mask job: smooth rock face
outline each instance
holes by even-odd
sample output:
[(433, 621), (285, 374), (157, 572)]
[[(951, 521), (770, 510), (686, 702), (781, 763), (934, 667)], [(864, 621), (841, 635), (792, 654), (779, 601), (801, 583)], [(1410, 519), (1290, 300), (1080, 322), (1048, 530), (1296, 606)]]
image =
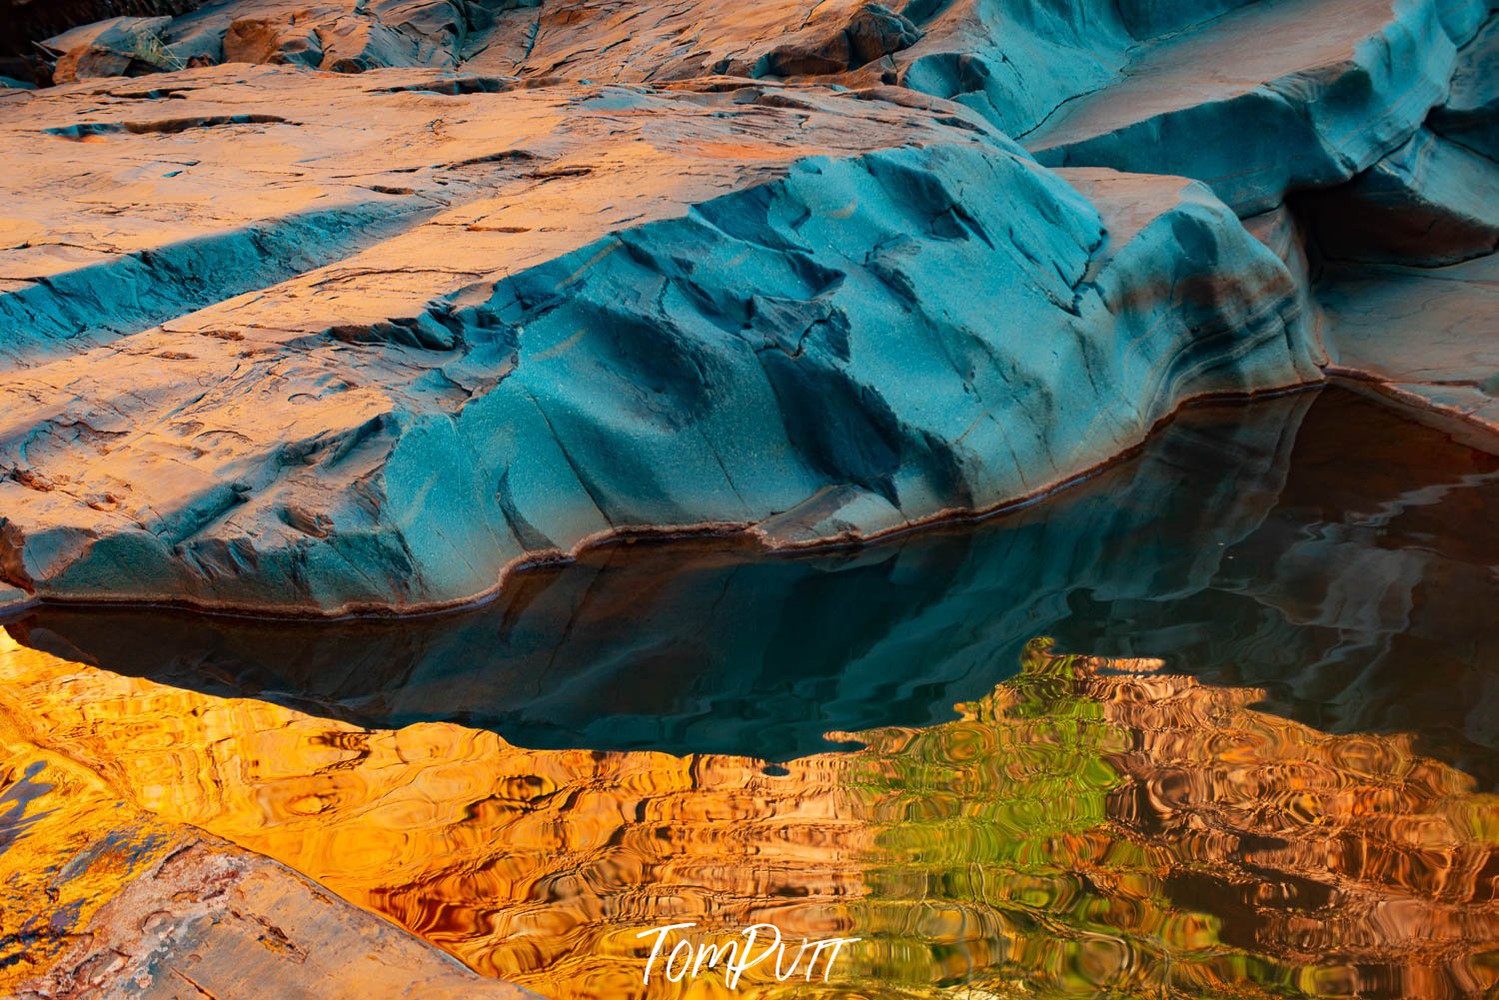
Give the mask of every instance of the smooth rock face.
[(1499, 17), (1491, 17), (1472, 43), (1461, 53), (1447, 101), (1433, 112), (1431, 126), (1447, 138), (1495, 160), (1499, 160)]
[[(1390, 0), (1094, 4), (999, 0), (907, 3), (698, 0), (670, 7), (628, 2), (290, 4), (284, 0), (226, 0), (177, 18), (132, 22), (186, 69), (129, 81), (113, 78), (0, 98), (0, 139), (7, 151), (0, 238), (0, 579), (32, 598), (152, 599), (317, 613), (429, 607), (484, 595), (517, 563), (563, 555), (611, 533), (744, 528), (773, 546), (867, 539), (956, 511), (983, 510), (1051, 488), (1129, 448), (1185, 398), (1313, 383), (1332, 370), (1382, 380), (1384, 368), (1343, 365), (1320, 343), (1361, 307), (1335, 292), (1326, 318), (1313, 279), (1329, 261), (1436, 265), (1492, 251), (1499, 175), (1469, 126), (1486, 119), (1494, 16), (1484, 0)], [(117, 51), (119, 24), (80, 27), (55, 43)], [(1347, 337), (1417, 344), (1424, 331), (1380, 329)]]
[(1197, 31), (1148, 49), (1125, 69), (1125, 81), (1069, 104), (1026, 141), (1042, 162), (1051, 165), (1096, 165), (1141, 172), (1175, 171), (1208, 182), (1227, 203), (1246, 215), (1274, 208), (1288, 190), (1335, 185), (1366, 169), (1408, 140), (1430, 109), (1445, 97), (1459, 48), (1473, 38), (1486, 6), (1481, 0), (1443, 4), (1395, 0), (1354, 0), (1344, 3), (1291, 0), (1283, 3), (1254, 3)]
[(894, 57), (893, 75), (903, 85), (969, 105), (1017, 139), (1037, 129), (1068, 103), (1116, 82), (1135, 54), (1156, 38), (1213, 19), (1244, 4), (1247, 0), (1125, 0), (1107, 4), (1034, 0), (913, 0), (906, 10), (925, 30), (923, 41)]
[(1333, 270), (1320, 295), (1327, 314), (1326, 340), (1336, 370), (1378, 386), (1380, 390), (1420, 409), (1473, 424), (1489, 433), (1477, 442), (1492, 450), (1499, 427), (1499, 257), (1491, 256), (1445, 268), (1344, 268)]

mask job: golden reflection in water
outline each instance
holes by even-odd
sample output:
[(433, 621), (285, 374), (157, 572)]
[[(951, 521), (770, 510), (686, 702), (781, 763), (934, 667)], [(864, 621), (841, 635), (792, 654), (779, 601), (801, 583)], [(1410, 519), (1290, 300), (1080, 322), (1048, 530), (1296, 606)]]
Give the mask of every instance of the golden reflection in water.
[[(913, 997), (1401, 995), (1482, 995), (1499, 981), (1499, 798), (1476, 794), (1465, 774), (1415, 755), (1405, 736), (1331, 736), (1249, 708), (1259, 691), (1212, 687), (1150, 670), (1155, 663), (1054, 655), (1042, 640), (1030, 646), (1019, 675), (945, 725), (858, 733), (868, 749), (801, 758), (778, 775), (743, 757), (520, 750), (491, 733), (443, 723), (372, 732), (259, 701), (211, 697), (56, 659), (0, 637), (0, 726), (75, 763), (163, 819), (195, 824), (307, 873), (351, 901), (388, 916), (481, 970), (558, 998), (699, 997)], [(754, 922), (775, 922), (791, 937), (860, 936), (824, 984), (748, 975), (736, 994), (708, 975), (688, 985), (639, 984), (647, 948), (637, 932), (690, 919), (709, 941)]]
[(27, 743), (0, 714), (0, 996), (48, 965), (124, 883), (149, 867), (176, 846), (175, 831), (128, 807), (119, 794), (95, 773), (62, 756)]

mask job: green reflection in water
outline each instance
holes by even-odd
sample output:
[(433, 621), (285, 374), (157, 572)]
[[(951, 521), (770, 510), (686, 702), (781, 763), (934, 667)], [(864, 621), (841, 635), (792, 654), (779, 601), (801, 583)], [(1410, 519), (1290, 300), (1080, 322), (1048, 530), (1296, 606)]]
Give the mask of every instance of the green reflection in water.
[[(1261, 691), (1210, 687), (1159, 671), (1160, 663), (1054, 655), (1044, 640), (1027, 646), (1019, 674), (945, 724), (859, 732), (864, 750), (802, 757), (777, 770), (740, 756), (517, 749), (490, 732), (443, 723), (380, 731), (327, 720), (262, 701), (215, 697), (55, 659), (7, 640), (0, 652), (0, 712), (17, 737), (64, 754), (166, 821), (193, 823), (306, 872), (352, 901), (388, 916), (479, 969), (559, 998), (671, 997), (1478, 996), (1499, 982), (1499, 803), (1458, 770), (1415, 754), (1409, 735), (1330, 735), (1251, 707)], [(645, 929), (690, 920), (705, 942), (758, 922), (774, 922), (789, 938), (858, 937), (826, 982), (779, 982), (757, 969), (732, 994), (716, 972), (674, 986), (659, 975), (644, 989)]]

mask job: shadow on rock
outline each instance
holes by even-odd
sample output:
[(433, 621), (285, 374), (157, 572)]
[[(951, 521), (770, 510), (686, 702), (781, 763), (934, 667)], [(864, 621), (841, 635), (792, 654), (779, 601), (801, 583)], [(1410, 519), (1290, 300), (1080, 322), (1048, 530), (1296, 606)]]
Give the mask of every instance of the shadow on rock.
[(1485, 516), (1499, 500), (1499, 462), (1348, 392), (1331, 390), (1257, 402), (1189, 408), (1128, 461), (1042, 503), (975, 525), (953, 525), (854, 551), (773, 557), (734, 543), (634, 544), (598, 549), (568, 567), (522, 573), (494, 604), (460, 614), (409, 620), (303, 624), (144, 611), (44, 607), (8, 628), (19, 641), (54, 654), (206, 693), (262, 698), (378, 729), (439, 720), (492, 729), (512, 743), (531, 747), (731, 753), (782, 760), (826, 749), (823, 733), (891, 725), (931, 725), (1013, 673), (1026, 641), (1040, 634), (1103, 655), (1164, 657), (1170, 670), (1220, 684), (1265, 687), (1270, 709), (1330, 731), (1416, 731), (1424, 752), (1450, 760), (1492, 787), (1499, 773), (1499, 626), (1490, 612), (1499, 597), (1499, 542)]

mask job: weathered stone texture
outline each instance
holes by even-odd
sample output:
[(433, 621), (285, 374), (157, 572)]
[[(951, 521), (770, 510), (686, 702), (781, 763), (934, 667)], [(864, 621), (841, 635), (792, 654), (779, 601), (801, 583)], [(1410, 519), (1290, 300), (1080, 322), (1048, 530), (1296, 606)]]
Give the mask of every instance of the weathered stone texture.
[[(957, 511), (983, 510), (1054, 487), (1127, 449), (1186, 398), (1288, 387), (1354, 371), (1340, 354), (1375, 337), (1342, 290), (1369, 283), (1344, 267), (1324, 309), (1316, 279), (1330, 263), (1430, 267), (1490, 254), (1499, 238), (1499, 169), (1485, 147), (1495, 16), (1484, 0), (1394, 0), (1093, 4), (1000, 0), (905, 3), (697, 0), (667, 7), (626, 0), (324, 4), (239, 0), (178, 17), (74, 29), (70, 41), (130, 59), (129, 73), (167, 63), (242, 61), (5, 95), (0, 124), (10, 163), (0, 235), (0, 577), (30, 598), (156, 599), (316, 613), (428, 607), (484, 595), (518, 562), (555, 557), (616, 532), (747, 529), (774, 546), (866, 539)], [(1481, 285), (1450, 271), (1444, 308), (1483, 327)], [(1381, 326), (1385, 354), (1426, 334)], [(1488, 372), (1451, 376), (1487, 399)], [(1399, 272), (1388, 289), (1425, 287), (1423, 272)]]

